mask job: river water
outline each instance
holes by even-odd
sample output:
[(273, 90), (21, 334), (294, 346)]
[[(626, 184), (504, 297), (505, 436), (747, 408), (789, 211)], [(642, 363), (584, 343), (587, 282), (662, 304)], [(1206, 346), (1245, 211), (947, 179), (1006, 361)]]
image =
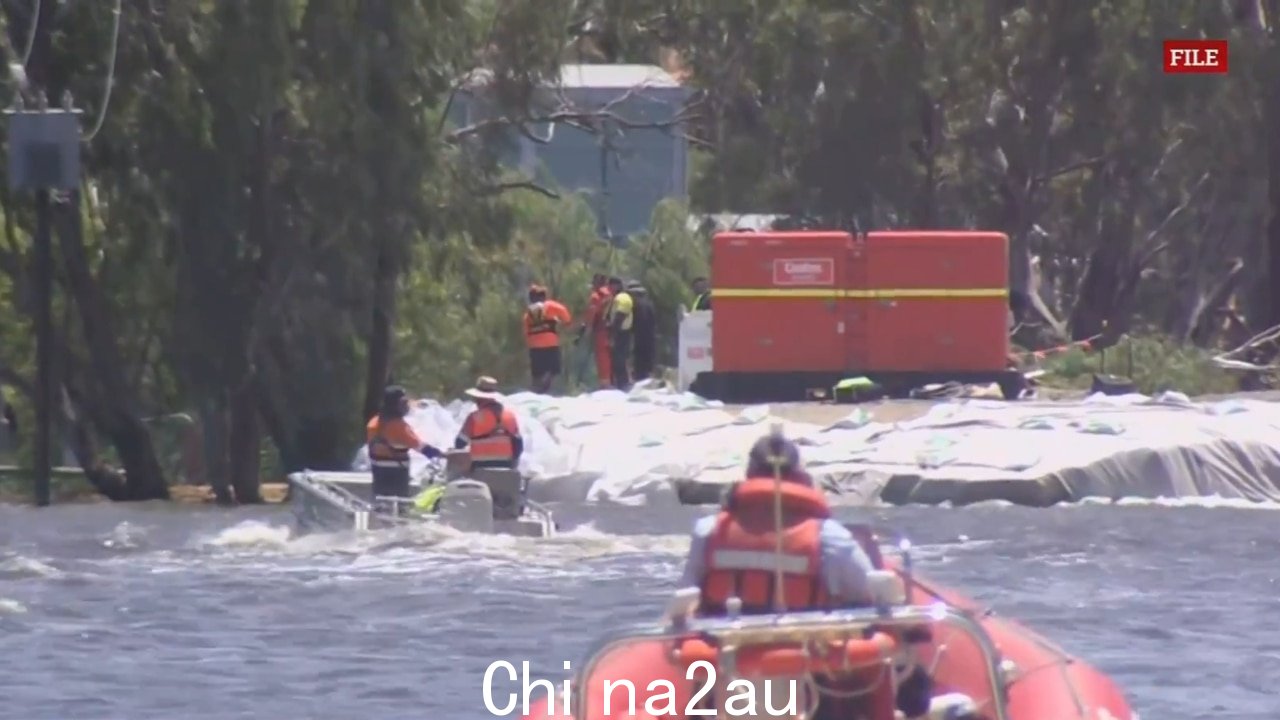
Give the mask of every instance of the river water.
[[(494, 660), (529, 661), (535, 676), (561, 676), (565, 660), (577, 663), (593, 639), (616, 624), (653, 619), (678, 574), (694, 509), (560, 507), (558, 513), (567, 534), (544, 542), (459, 535), (290, 537), (290, 518), (280, 509), (241, 511), (169, 506), (70, 505), (43, 510), (0, 506), (0, 718), (16, 720), (190, 720), (242, 718), (424, 720), (488, 718), (481, 694), (483, 671)], [(922, 571), (1025, 622), (1117, 678), (1146, 720), (1275, 720), (1280, 717), (1279, 536), (1275, 510), (1144, 505), (1084, 505), (1046, 510), (997, 507), (860, 511), (863, 518), (894, 525), (915, 538)], [(495, 685), (500, 702), (514, 686), (500, 680)]]

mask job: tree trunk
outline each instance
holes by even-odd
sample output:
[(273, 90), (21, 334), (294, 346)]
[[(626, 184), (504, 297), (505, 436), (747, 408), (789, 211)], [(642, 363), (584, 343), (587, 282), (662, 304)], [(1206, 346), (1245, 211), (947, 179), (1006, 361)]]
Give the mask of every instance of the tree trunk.
[(230, 424), (228, 447), (228, 465), (236, 502), (240, 504), (257, 504), (262, 502), (260, 490), (260, 458), (262, 434), (258, 416), (256, 400), (251, 383), (245, 383), (242, 388), (232, 392), (229, 416)]
[[(1269, 219), (1266, 230), (1268, 306), (1266, 326), (1280, 325), (1280, 138), (1275, 129), (1280, 126), (1280, 75), (1275, 74), (1280, 67), (1280, 40), (1271, 37), (1265, 62), (1272, 68), (1265, 106), (1263, 127), (1267, 129), (1264, 135), (1267, 139), (1268, 191)], [(1275, 32), (1276, 18), (1269, 18)]]
[(225, 405), (221, 400), (209, 402), (201, 413), (204, 441), (205, 455), (208, 459), (206, 466), (206, 474), (218, 504), (228, 506), (234, 504), (235, 500), (230, 481), (231, 475), (228, 463), (228, 426)]
[(393, 324), (395, 319), (397, 270), (391, 257), (385, 248), (379, 248), (376, 260), (376, 269), (373, 284), (373, 304), (370, 333), (367, 349), (367, 368), (363, 418), (371, 417), (379, 410), (383, 390), (390, 378), (393, 346)]
[(68, 286), (78, 308), (85, 340), (89, 351), (92, 374), (101, 392), (102, 407), (97, 415), (104, 421), (101, 429), (110, 439), (124, 465), (127, 500), (169, 499), (168, 487), (147, 427), (137, 412), (137, 398), (128, 382), (125, 364), (115, 343), (114, 322), (108, 302), (92, 273), (82, 238), (83, 230), (79, 192), (72, 192), (68, 202), (57, 209), (60, 247), (65, 265)]
[(74, 410), (73, 392), (65, 384), (62, 388), (62, 414), (67, 435), (72, 452), (84, 473), (86, 479), (97, 492), (109, 500), (118, 502), (131, 500), (126, 479), (119, 473), (101, 461), (96, 440), (88, 422)]
[(1078, 295), (1070, 317), (1071, 340), (1077, 341), (1092, 337), (1104, 331), (1117, 303), (1117, 294), (1122, 284), (1123, 262), (1115, 248), (1117, 244), (1113, 236), (1104, 235), (1098, 239), (1097, 244), (1091, 252), (1078, 291)]

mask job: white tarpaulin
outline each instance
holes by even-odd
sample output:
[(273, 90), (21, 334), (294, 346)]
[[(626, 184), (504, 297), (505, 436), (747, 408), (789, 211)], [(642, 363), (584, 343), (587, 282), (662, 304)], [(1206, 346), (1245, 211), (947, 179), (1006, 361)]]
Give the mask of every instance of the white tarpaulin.
[[(893, 424), (868, 422), (866, 412), (853, 405), (847, 418), (829, 427), (783, 422), (787, 435), (801, 443), (807, 468), (826, 488), (852, 502), (970, 502), (993, 499), (1035, 505), (1089, 498), (1217, 496), (1253, 500), (1280, 500), (1280, 404), (1249, 400), (1197, 404), (1176, 393), (1155, 398), (1098, 396), (1078, 402), (943, 401), (918, 420)], [(605, 390), (573, 398), (554, 398), (524, 393), (508, 396), (507, 403), (518, 415), (527, 445), (520, 469), (533, 478), (531, 496), (543, 500), (607, 500), (635, 503), (675, 497), (677, 484), (698, 501), (713, 499), (719, 486), (740, 478), (749, 446), (777, 421), (765, 405), (730, 414), (720, 404), (685, 393), (641, 387), (629, 394)], [(425, 440), (448, 449), (472, 404), (456, 401), (445, 407), (429, 401), (416, 407), (410, 421)], [(354, 470), (368, 469), (364, 448), (357, 453)], [(425, 470), (425, 458), (414, 455), (415, 473)]]

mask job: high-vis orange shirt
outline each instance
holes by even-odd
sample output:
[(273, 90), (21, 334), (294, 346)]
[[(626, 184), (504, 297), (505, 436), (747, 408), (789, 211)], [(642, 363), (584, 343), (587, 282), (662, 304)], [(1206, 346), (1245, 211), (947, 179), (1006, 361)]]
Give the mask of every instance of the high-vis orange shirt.
[(409, 423), (403, 418), (383, 418), (375, 415), (367, 424), (367, 442), (371, 465), (376, 468), (409, 468), (411, 450), (417, 450), (423, 447), (423, 443)]
[(605, 315), (611, 299), (611, 292), (606, 286), (593, 290), (590, 296), (585, 321), (593, 335), (598, 335), (607, 330)]
[(471, 460), (475, 462), (510, 461), (515, 458), (515, 450), (514, 439), (520, 436), (517, 418), (513, 412), (506, 408), (480, 407), (469, 415), (465, 420), (461, 432), (469, 439)]
[(541, 303), (542, 308), (536, 317), (532, 310), (527, 310), (524, 317), (524, 321), (527, 345), (530, 349), (553, 348), (559, 346), (559, 328), (570, 324), (572, 319), (568, 309), (556, 300), (547, 300)]

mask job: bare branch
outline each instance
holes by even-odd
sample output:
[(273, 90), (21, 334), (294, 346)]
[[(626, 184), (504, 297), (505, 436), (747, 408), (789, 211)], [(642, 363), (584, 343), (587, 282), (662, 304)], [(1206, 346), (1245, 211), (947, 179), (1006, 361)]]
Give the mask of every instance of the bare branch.
[(1195, 344), (1202, 347), (1210, 344), (1213, 327), (1211, 323), (1214, 315), (1226, 304), (1235, 290), (1246, 266), (1242, 259), (1237, 256), (1232, 262), (1227, 272), (1207, 294), (1200, 297), (1187, 320), (1184, 341), (1190, 340)]
[(1034, 182), (1038, 185), (1042, 185), (1055, 179), (1085, 169), (1092, 169), (1097, 167), (1103, 163), (1108, 159), (1108, 155), (1102, 155), (1070, 163), (1035, 178)]
[(534, 192), (553, 199), (557, 199), (561, 197), (558, 193), (535, 182), (527, 180), (498, 183), (487, 185), (477, 190), (475, 194), (479, 197), (488, 197), (504, 193), (509, 191), (522, 190)]
[(672, 118), (659, 121), (634, 121), (616, 112), (616, 108), (649, 85), (637, 85), (597, 109), (576, 108), (562, 93), (558, 93), (561, 104), (560, 109), (540, 115), (530, 113), (527, 109), (520, 116), (503, 115), (482, 120), (454, 130), (447, 135), (448, 141), (457, 142), (463, 138), (499, 128), (514, 127), (524, 136), (535, 142), (546, 144), (547, 140), (535, 136), (527, 129), (530, 124), (566, 124), (591, 133), (599, 132), (599, 126), (606, 121), (624, 129), (667, 129), (681, 125), (696, 115), (693, 111), (700, 106), (701, 101), (687, 104)]
[[(1183, 201), (1169, 212), (1154, 229), (1148, 232), (1144, 240), (1144, 245), (1154, 242), (1178, 219), (1187, 211), (1211, 176), (1210, 172), (1206, 171), (1195, 183)], [(1166, 247), (1168, 243), (1161, 243), (1158, 247), (1143, 253), (1144, 258), (1153, 257)]]

